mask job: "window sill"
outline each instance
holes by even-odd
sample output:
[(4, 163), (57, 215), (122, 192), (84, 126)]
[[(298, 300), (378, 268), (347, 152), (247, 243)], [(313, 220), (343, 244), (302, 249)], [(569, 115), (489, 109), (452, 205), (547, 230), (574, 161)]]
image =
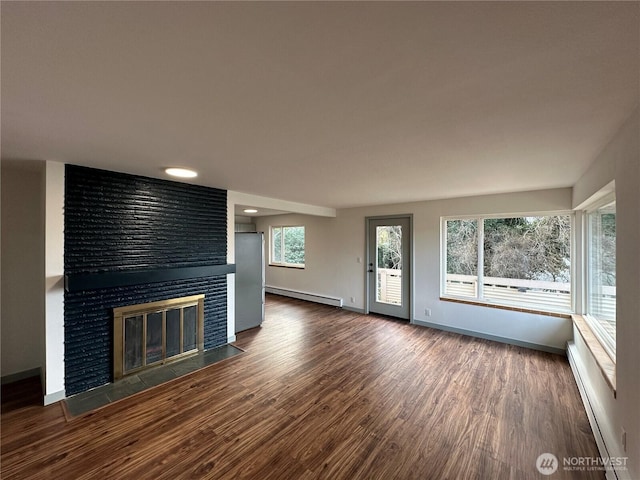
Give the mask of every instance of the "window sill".
[(537, 310), (530, 308), (490, 303), (472, 300), (449, 297), (442, 297), (441, 295), (440, 300), (449, 302), (480, 306), (505, 310), (541, 315), (570, 319), (572, 315), (568, 313), (553, 312), (540, 310)]
[(269, 267), (288, 268), (293, 269), (297, 269), (301, 270), (305, 269), (305, 266), (304, 265), (300, 266), (296, 265), (291, 265), (277, 264), (269, 263)]
[(582, 315), (571, 315), (573, 322), (594, 358), (601, 372), (607, 383), (612, 390), (615, 398), (616, 394), (616, 375), (615, 362), (607, 353), (594, 334)]

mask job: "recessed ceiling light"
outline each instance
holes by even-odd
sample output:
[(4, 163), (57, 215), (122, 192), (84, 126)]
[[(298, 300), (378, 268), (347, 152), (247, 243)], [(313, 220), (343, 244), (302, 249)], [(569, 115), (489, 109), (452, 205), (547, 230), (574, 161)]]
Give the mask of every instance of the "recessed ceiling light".
[(193, 170), (182, 168), (177, 168), (171, 167), (173, 168), (166, 168), (165, 171), (167, 174), (172, 176), (184, 178), (190, 178), (197, 177), (197, 172)]
[(243, 209), (244, 213), (256, 213), (259, 211), (256, 209), (249, 208), (247, 209)]

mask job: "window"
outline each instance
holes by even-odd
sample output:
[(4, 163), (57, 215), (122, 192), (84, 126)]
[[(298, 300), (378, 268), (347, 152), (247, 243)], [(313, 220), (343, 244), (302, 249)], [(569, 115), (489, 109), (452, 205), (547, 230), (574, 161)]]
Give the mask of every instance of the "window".
[(305, 226), (275, 226), (271, 228), (271, 253), (270, 264), (274, 265), (296, 267), (300, 268), (305, 266)]
[(459, 297), (486, 303), (499, 304), (544, 311), (569, 313), (572, 309), (571, 290), (571, 215), (555, 215), (551, 216), (538, 216), (495, 218), (490, 217), (443, 219), (443, 247), (442, 292), (445, 297)]
[(615, 200), (611, 195), (594, 208), (586, 212), (586, 299), (586, 319), (593, 331), (612, 358), (615, 358), (616, 334), (616, 207)]

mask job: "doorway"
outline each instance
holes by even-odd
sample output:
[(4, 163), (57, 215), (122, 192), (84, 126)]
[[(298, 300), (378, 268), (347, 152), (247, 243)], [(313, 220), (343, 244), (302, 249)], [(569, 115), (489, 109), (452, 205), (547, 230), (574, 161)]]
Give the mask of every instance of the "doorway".
[(400, 216), (367, 218), (367, 311), (409, 320), (410, 315), (411, 255), (411, 232), (412, 220), (411, 216), (404, 215)]

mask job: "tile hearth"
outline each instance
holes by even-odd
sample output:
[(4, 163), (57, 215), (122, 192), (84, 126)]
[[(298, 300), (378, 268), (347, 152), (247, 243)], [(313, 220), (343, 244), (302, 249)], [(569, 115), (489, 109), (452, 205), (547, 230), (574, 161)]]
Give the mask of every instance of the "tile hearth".
[(63, 400), (65, 406), (64, 410), (68, 417), (76, 417), (109, 404), (205, 367), (242, 353), (242, 350), (232, 345), (227, 344), (166, 365), (159, 366), (124, 378), (117, 381), (73, 396)]

